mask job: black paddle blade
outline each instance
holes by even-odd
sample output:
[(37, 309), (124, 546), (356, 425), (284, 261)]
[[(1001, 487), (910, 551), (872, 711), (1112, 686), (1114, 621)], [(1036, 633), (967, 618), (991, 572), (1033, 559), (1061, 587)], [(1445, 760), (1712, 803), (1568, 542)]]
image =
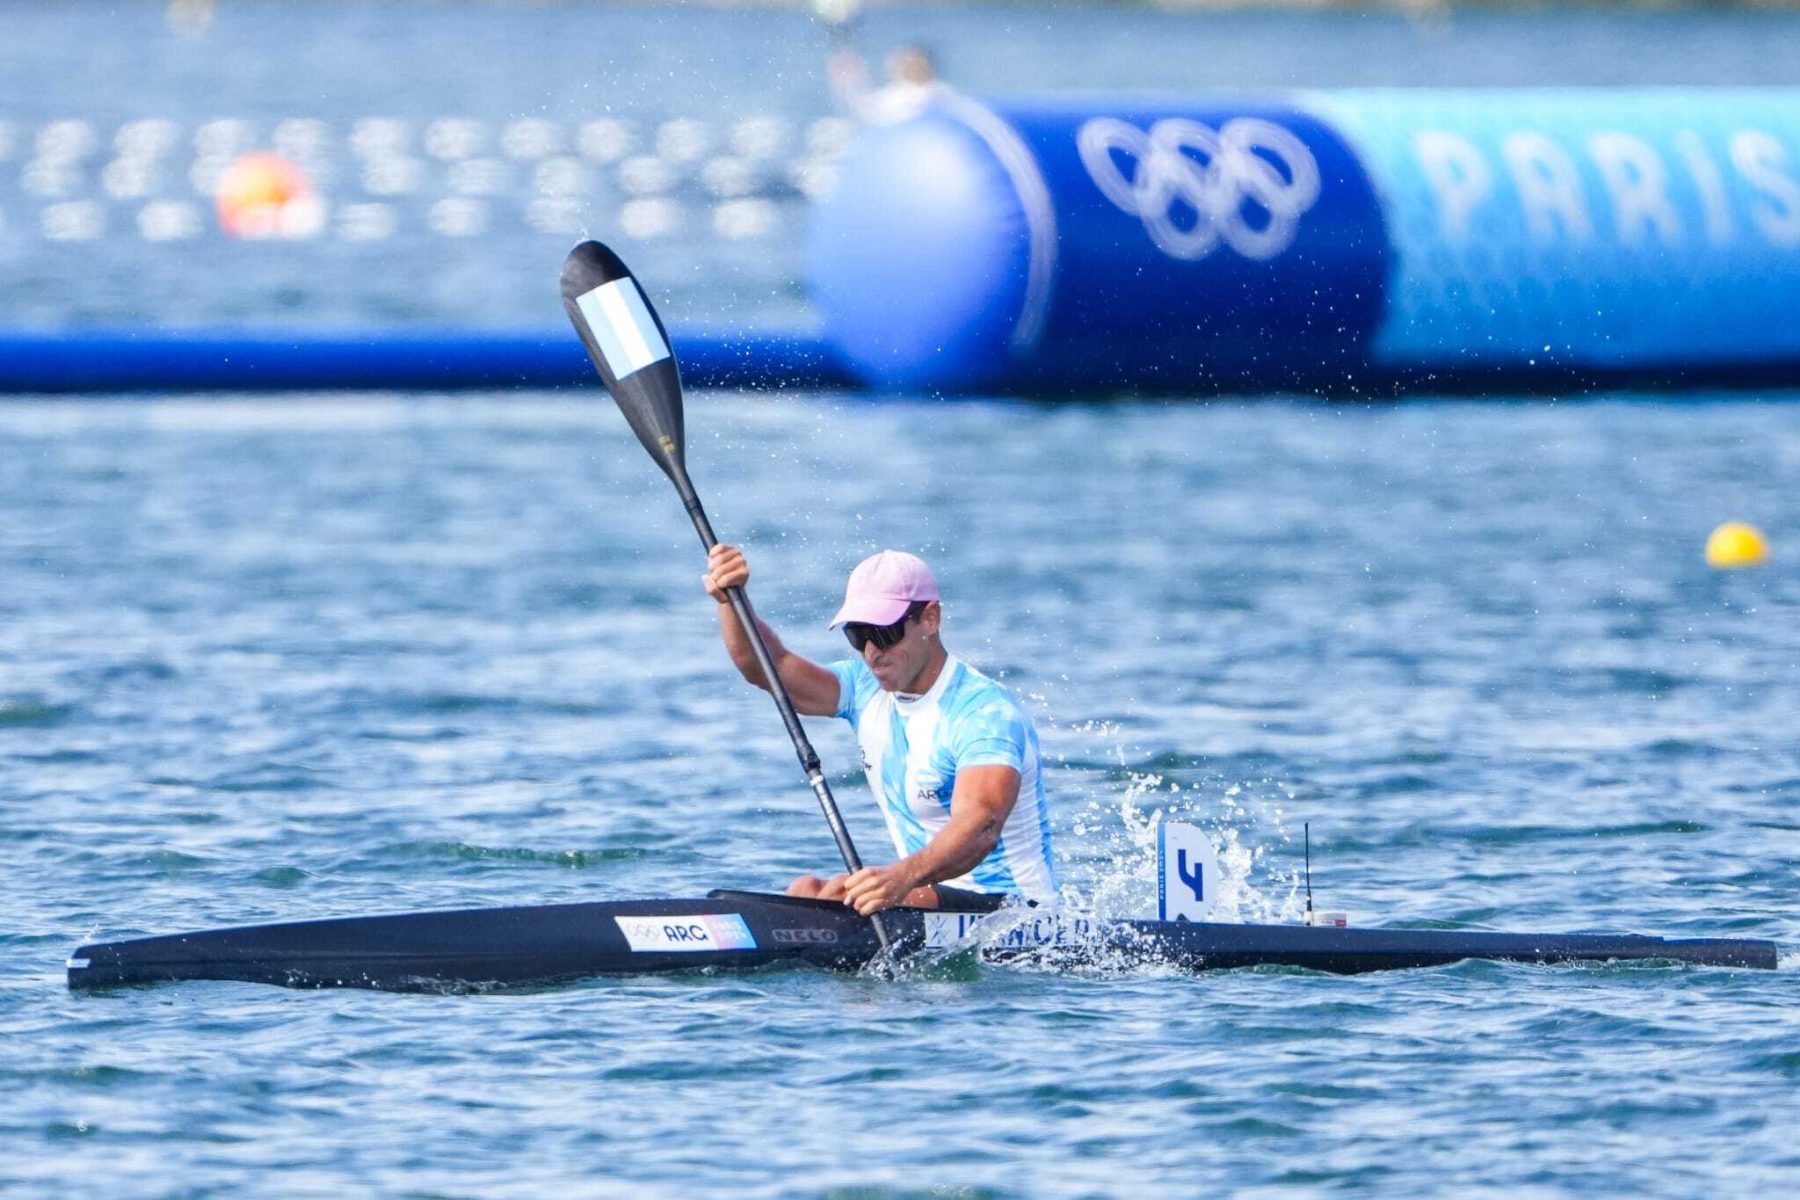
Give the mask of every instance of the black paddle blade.
[(561, 276), (562, 302), (597, 371), (643, 445), (679, 488), (686, 482), (683, 406), (679, 370), (662, 323), (638, 282), (616, 253), (598, 242), (588, 241), (575, 246), (566, 259)]

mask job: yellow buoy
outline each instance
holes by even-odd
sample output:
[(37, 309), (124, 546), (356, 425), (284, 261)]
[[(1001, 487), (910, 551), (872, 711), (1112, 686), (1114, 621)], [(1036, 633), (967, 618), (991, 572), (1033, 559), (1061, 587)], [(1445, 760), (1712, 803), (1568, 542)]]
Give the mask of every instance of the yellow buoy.
[(1729, 569), (1757, 566), (1765, 562), (1768, 556), (1768, 543), (1762, 532), (1755, 527), (1743, 522), (1732, 521), (1721, 524), (1713, 531), (1706, 542), (1705, 555), (1709, 567)]

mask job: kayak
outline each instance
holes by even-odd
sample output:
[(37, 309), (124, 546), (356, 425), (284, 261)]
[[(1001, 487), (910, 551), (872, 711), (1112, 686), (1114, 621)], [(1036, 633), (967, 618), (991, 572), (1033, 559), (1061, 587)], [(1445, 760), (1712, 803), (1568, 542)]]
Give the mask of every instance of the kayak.
[[(268, 924), (82, 945), (67, 962), (69, 987), (87, 989), (188, 980), (237, 981), (302, 988), (348, 987), (398, 991), (436, 991), (550, 984), (594, 977), (694, 971), (737, 972), (787, 966), (856, 972), (885, 958), (872, 923), (840, 903), (746, 891), (716, 890), (703, 897), (455, 910)], [(885, 913), (894, 957), (908, 960), (967, 952), (997, 964), (1035, 957), (1068, 966), (1159, 966), (1189, 971), (1278, 967), (1342, 974), (1439, 966), (1469, 959), (1524, 963), (1653, 961), (1733, 968), (1774, 969), (1777, 948), (1766, 940), (1722, 938), (1674, 939), (1628, 934), (1559, 934), (1142, 920), (1105, 920), (1019, 906), (984, 914), (902, 908)]]

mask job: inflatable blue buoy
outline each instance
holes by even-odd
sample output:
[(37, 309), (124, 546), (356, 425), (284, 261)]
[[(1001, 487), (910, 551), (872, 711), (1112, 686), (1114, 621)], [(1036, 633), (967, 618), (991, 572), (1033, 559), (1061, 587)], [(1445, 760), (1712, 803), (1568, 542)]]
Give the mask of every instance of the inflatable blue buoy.
[(953, 94), (910, 122), (866, 129), (841, 163), (838, 186), (816, 208), (809, 274), (826, 333), (855, 374), (878, 387), (911, 391), (1249, 390), (1467, 378), (1800, 378), (1800, 323), (1765, 319), (1800, 304), (1800, 92), (1792, 89), (1303, 92), (1280, 98), (977, 100)]
[(1371, 338), (1380, 317), (1388, 246), (1375, 193), (1348, 146), (1321, 122), (1289, 106), (1130, 103), (1095, 108), (1018, 102), (995, 108), (957, 97), (910, 123), (867, 130), (841, 164), (840, 183), (815, 212), (810, 275), (827, 332), (852, 368), (880, 386), (903, 389), (1087, 390), (1113, 386), (1249, 386), (1336, 368)]

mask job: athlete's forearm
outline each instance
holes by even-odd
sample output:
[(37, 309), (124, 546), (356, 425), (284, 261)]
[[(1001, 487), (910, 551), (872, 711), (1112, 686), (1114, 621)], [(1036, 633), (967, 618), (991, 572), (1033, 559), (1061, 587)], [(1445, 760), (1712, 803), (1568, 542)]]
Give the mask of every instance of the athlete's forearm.
[[(718, 609), (721, 632), (729, 657), (745, 679), (756, 686), (768, 691), (770, 686), (757, 660), (749, 637), (735, 611), (728, 603), (720, 603)], [(782, 670), (782, 663), (789, 653), (779, 637), (767, 623), (758, 618), (756, 623), (778, 672)]]
[[(731, 606), (722, 604), (718, 607), (722, 634), (730, 658), (746, 681), (766, 691), (772, 690), (756, 658), (749, 639)], [(766, 622), (758, 618), (756, 623), (765, 645), (786, 689), (795, 697), (803, 712), (816, 712), (804, 700), (803, 695), (810, 695), (804, 673), (806, 661), (788, 650), (780, 638)], [(823, 710), (827, 714), (832, 710), (828, 707)]]
[(913, 878), (911, 886), (923, 886), (961, 877), (971, 871), (991, 853), (998, 843), (1003, 823), (997, 814), (972, 808), (967, 811), (953, 811), (950, 821), (919, 851), (902, 859), (900, 863)]

